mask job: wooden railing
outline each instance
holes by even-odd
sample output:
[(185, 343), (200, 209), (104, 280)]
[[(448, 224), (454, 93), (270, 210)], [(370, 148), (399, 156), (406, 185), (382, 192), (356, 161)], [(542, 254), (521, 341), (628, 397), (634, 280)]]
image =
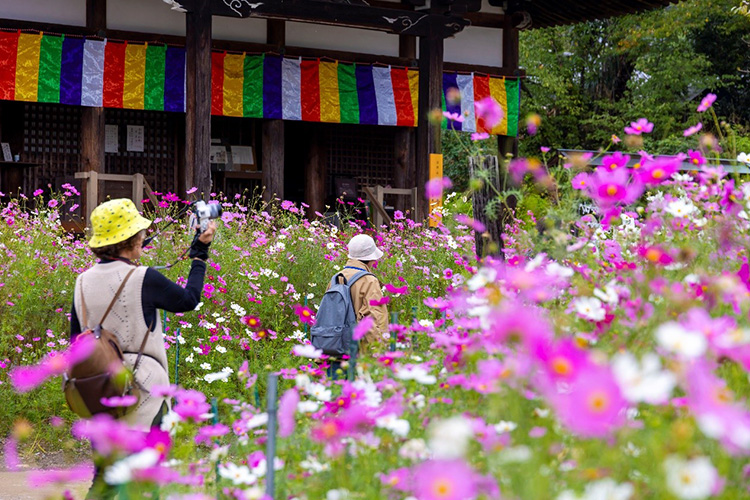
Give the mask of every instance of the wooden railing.
[(132, 193), (131, 198), (139, 211), (142, 211), (142, 201), (144, 192), (154, 206), (158, 206), (158, 200), (154, 194), (150, 186), (142, 174), (138, 173), (133, 175), (111, 174), (100, 173), (95, 171), (75, 172), (75, 178), (84, 180), (83, 191), (84, 191), (83, 208), (83, 213), (85, 213), (85, 220), (88, 221), (91, 213), (95, 207), (99, 204), (99, 181), (104, 181), (127, 182), (132, 183)]
[(363, 187), (364, 192), (374, 208), (372, 216), (373, 226), (377, 228), (381, 227), (386, 221), (389, 226), (393, 222), (383, 205), (384, 195), (390, 195), (411, 196), (412, 200), (411, 207), (414, 213), (417, 213), (418, 193), (417, 188), (406, 189), (404, 188), (388, 188), (378, 185), (372, 187), (368, 186)]

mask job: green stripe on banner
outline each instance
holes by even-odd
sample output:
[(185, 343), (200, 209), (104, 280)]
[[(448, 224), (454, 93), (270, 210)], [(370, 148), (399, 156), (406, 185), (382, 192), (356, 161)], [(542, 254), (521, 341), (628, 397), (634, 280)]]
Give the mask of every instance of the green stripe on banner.
[(247, 55), (244, 60), (243, 108), (243, 117), (263, 118), (263, 67), (264, 55)]
[(339, 63), (338, 68), (339, 99), (340, 101), (340, 123), (351, 123), (355, 124), (359, 123), (359, 107), (355, 68), (354, 64)]
[(520, 109), (519, 108), (519, 92), (520, 80), (512, 80), (506, 79), (505, 83), (507, 99), (508, 114), (507, 135), (510, 136), (518, 136), (518, 126)]
[(166, 46), (152, 45), (148, 45), (146, 52), (145, 79), (144, 109), (162, 111), (164, 107), (165, 75), (166, 59)]
[(38, 93), (37, 102), (59, 103), (61, 68), (61, 64), (63, 36), (56, 36), (44, 35), (41, 40), (38, 85)]
[[(446, 112), (447, 110), (447, 106), (445, 98), (445, 93), (442, 87), (442, 82), (441, 85), (441, 90), (440, 88), (441, 96), (441, 108), (442, 112)], [(441, 119), (441, 128), (447, 130), (447, 122), (448, 122), (447, 118), (443, 117)]]

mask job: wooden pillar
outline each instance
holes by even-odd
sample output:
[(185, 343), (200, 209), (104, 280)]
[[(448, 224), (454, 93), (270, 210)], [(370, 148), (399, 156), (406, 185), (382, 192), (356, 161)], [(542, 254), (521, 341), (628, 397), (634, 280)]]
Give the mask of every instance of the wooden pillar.
[(209, 159), (211, 135), (211, 54), (212, 20), (210, 5), (210, 0), (195, 1), (195, 10), (186, 14), (186, 88), (186, 135), (185, 176), (182, 188), (183, 194), (193, 186), (198, 187), (198, 193), (203, 193), (206, 197), (211, 191), (211, 175)]
[(262, 172), (263, 196), (263, 200), (267, 202), (275, 198), (284, 199), (284, 178), (285, 156), (285, 143), (284, 122), (281, 120), (264, 120), (262, 124), (262, 142), (261, 146), (262, 154), (261, 166)]
[[(414, 129), (410, 127), (397, 127), (395, 134), (395, 151), (394, 184), (394, 188), (410, 189), (416, 186), (415, 174), (414, 137)], [(403, 212), (413, 209), (412, 202), (408, 197), (402, 196), (396, 198), (395, 208)], [(410, 218), (416, 217), (412, 212)]]
[(280, 49), (285, 46), (285, 28), (286, 26), (285, 21), (276, 19), (267, 19), (267, 44)]
[(404, 58), (413, 59), (417, 59), (417, 37), (409, 35), (399, 35), (399, 57)]
[(94, 34), (97, 34), (103, 36), (106, 29), (107, 7), (107, 0), (86, 0), (86, 26), (88, 30)]
[[(105, 109), (100, 107), (81, 107), (81, 167), (83, 172), (105, 173)], [(83, 207), (81, 213), (85, 214), (88, 221), (88, 216), (100, 201), (98, 195), (98, 181), (96, 175), (81, 181), (81, 198)]]
[(429, 178), (429, 154), (441, 154), (441, 137), (440, 122), (432, 123), (429, 119), (429, 114), (433, 109), (441, 110), (441, 103), (444, 45), (443, 40), (437, 29), (433, 28), (428, 36), (421, 36), (419, 40), (419, 73), (418, 121), (416, 144), (416, 164), (415, 181), (420, 194), (419, 201), (419, 209), (414, 220), (425, 220), (428, 215), (428, 201), (425, 195), (425, 185)]
[[(504, 21), (502, 33), (502, 60), (503, 68), (510, 70), (515, 75), (519, 75), (519, 30), (515, 28), (514, 16), (509, 14), (504, 17)], [(503, 160), (508, 153), (517, 156), (518, 152), (518, 142), (517, 137), (503, 136), (498, 136), (498, 149)]]
[(325, 201), (326, 175), (326, 148), (324, 144), (322, 134), (314, 125), (308, 138), (309, 150), (305, 167), (306, 178), (305, 191), (305, 200), (310, 206), (308, 210), (309, 216), (314, 217), (315, 211), (323, 213), (325, 209), (324, 205)]

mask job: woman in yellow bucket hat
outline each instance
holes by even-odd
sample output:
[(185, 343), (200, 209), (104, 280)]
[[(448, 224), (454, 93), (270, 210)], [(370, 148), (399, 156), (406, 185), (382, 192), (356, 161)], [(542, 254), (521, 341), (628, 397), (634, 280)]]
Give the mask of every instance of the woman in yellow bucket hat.
[[(71, 342), (79, 334), (89, 328), (93, 329), (104, 315), (109, 305), (114, 304), (101, 325), (118, 337), (127, 366), (133, 369), (145, 334), (149, 330), (135, 377), (141, 388), (141, 396), (136, 408), (123, 418), (132, 425), (145, 429), (160, 425), (162, 417), (169, 410), (166, 398), (148, 392), (153, 386), (169, 386), (168, 365), (160, 317), (157, 311), (182, 312), (194, 310), (200, 301), (210, 244), (217, 230), (213, 220), (193, 243), (189, 252), (192, 262), (186, 286), (182, 287), (173, 282), (154, 269), (137, 265), (147, 229), (152, 222), (140, 215), (133, 202), (128, 199), (116, 199), (99, 204), (90, 215), (91, 238), (88, 245), (99, 260), (95, 265), (77, 277), (71, 316)], [(114, 498), (114, 492), (104, 483), (100, 468), (96, 468), (90, 498)], [(114, 295), (132, 269), (130, 275), (117, 300), (112, 302)]]

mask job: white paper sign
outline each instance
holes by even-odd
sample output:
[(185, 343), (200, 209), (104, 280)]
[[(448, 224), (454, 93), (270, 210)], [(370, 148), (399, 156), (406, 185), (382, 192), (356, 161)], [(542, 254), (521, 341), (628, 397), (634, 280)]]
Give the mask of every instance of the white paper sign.
[(144, 151), (144, 126), (127, 125), (127, 151), (142, 152)]
[(4, 161), (5, 161), (9, 162), (14, 160), (13, 159), (9, 143), (2, 143), (2, 149)]
[(105, 125), (105, 153), (119, 153), (119, 131), (117, 125)]
[(221, 145), (211, 145), (210, 148), (210, 153), (209, 162), (219, 164), (227, 164), (227, 150), (225, 146)]
[(248, 146), (231, 146), (233, 163), (236, 164), (241, 164), (252, 165), (254, 164), (252, 152), (252, 147)]

